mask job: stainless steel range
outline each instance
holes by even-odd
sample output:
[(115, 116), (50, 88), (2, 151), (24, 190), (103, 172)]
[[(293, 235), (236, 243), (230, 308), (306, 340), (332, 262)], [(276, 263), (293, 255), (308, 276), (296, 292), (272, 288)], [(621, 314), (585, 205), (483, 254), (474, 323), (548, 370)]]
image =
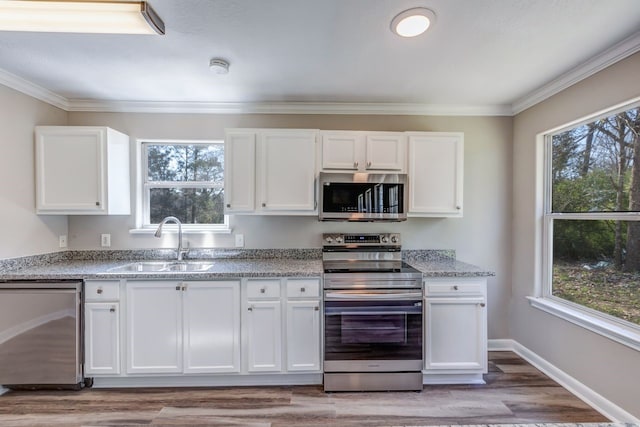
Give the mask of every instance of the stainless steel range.
[(324, 391), (337, 391), (422, 390), (423, 340), (422, 273), (402, 262), (400, 235), (395, 233), (378, 234), (323, 234), (324, 299)]

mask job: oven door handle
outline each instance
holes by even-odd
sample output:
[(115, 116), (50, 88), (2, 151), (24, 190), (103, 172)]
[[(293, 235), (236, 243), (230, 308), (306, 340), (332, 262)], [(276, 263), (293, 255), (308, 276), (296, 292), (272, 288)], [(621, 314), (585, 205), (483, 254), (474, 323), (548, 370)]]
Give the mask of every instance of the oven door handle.
[(409, 292), (387, 293), (352, 293), (330, 292), (325, 292), (325, 300), (354, 300), (352, 301), (361, 300), (397, 300), (422, 299), (422, 292)]

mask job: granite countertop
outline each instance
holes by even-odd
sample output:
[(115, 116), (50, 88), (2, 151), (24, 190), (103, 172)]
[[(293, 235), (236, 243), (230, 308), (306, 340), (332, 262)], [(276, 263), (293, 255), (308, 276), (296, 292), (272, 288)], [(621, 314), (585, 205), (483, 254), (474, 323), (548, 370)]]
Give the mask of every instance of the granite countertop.
[[(213, 267), (206, 271), (195, 272), (171, 271), (148, 272), (128, 271), (110, 271), (128, 264), (145, 260), (157, 260), (171, 261), (170, 255), (175, 256), (175, 251), (152, 250), (114, 251), (70, 251), (5, 260), (0, 260), (0, 280), (54, 280), (77, 279), (159, 279), (206, 280), (223, 278), (254, 277), (320, 277), (323, 272), (320, 249), (292, 249), (290, 250), (204, 250), (192, 253), (192, 261), (205, 261), (213, 263)], [(494, 276), (495, 273), (455, 259), (455, 251), (441, 250), (410, 250), (403, 252), (403, 258), (407, 263), (420, 271), (427, 277), (473, 277)]]

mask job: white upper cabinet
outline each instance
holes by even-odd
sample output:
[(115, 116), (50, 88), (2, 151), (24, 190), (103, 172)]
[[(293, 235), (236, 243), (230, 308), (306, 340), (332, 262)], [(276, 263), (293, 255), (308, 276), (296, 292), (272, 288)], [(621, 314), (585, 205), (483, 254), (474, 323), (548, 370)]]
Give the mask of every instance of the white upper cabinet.
[(463, 133), (446, 133), (417, 132), (408, 134), (408, 143), (409, 207), (408, 216), (419, 217), (461, 217), (463, 213), (463, 164), (464, 138)]
[(366, 172), (387, 171), (404, 172), (405, 168), (406, 136), (402, 133), (392, 132), (330, 131), (321, 131), (322, 147), (322, 169), (329, 171), (343, 171)]
[(234, 130), (230, 130), (225, 133), (225, 166), (224, 170), (225, 188), (224, 194), (225, 202), (225, 213), (242, 213), (253, 212), (255, 208), (255, 177), (256, 133), (252, 131)]
[(225, 132), (225, 213), (245, 214), (313, 215), (317, 212), (316, 207), (316, 130), (276, 129), (230, 129)]
[(130, 209), (129, 137), (108, 127), (62, 126), (37, 126), (36, 131), (35, 151), (36, 155), (36, 210), (38, 214), (72, 214), (93, 215), (106, 214), (129, 215)]
[(259, 204), (258, 209), (262, 211), (309, 211), (313, 212), (316, 208), (315, 185), (315, 156), (317, 131), (311, 130), (273, 130), (260, 132), (258, 157), (260, 161), (258, 166), (259, 186)]

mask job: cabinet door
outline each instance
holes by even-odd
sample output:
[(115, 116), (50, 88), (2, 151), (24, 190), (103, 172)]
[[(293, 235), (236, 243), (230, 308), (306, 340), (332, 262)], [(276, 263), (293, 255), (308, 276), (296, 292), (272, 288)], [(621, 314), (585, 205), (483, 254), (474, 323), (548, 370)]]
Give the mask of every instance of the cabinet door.
[(85, 374), (106, 374), (115, 375), (120, 373), (119, 303), (87, 303), (85, 306), (85, 331), (84, 335), (85, 339)]
[(404, 134), (388, 133), (373, 133), (366, 135), (366, 146), (365, 150), (366, 164), (365, 166), (367, 170), (386, 170), (403, 171), (405, 168), (405, 158), (406, 144)]
[(481, 297), (475, 298), (425, 298), (425, 370), (432, 370), (469, 371), (486, 372), (487, 360), (487, 343), (485, 299)]
[(259, 167), (259, 175), (260, 190), (258, 199), (259, 203), (258, 209), (264, 211), (308, 211), (312, 213), (316, 209), (315, 190), (315, 173), (316, 131), (294, 130), (280, 130), (268, 131), (260, 132)]
[(425, 135), (409, 134), (409, 216), (462, 216), (463, 170), (463, 136), (459, 133), (426, 134)]
[(320, 301), (287, 301), (286, 325), (287, 335), (287, 371), (320, 371)]
[(126, 294), (127, 300), (127, 373), (175, 373), (182, 372), (182, 284), (179, 282), (129, 281)]
[(231, 213), (252, 212), (255, 208), (255, 177), (256, 133), (251, 131), (230, 131), (225, 134), (225, 169), (224, 173), (225, 183), (224, 195), (225, 201), (225, 213)]
[(76, 128), (64, 127), (37, 127), (36, 133), (36, 208), (38, 213), (46, 213), (50, 211), (79, 211), (98, 213), (105, 211), (106, 171), (106, 128), (80, 127)]
[(322, 169), (331, 170), (356, 170), (360, 167), (365, 168), (361, 163), (364, 159), (361, 158), (362, 136), (356, 132), (337, 132), (333, 133), (322, 133)]
[(185, 291), (183, 295), (184, 330), (184, 373), (193, 373), (240, 372), (240, 281), (218, 281), (216, 282), (187, 282), (183, 284)]
[(281, 306), (280, 301), (248, 301), (247, 312), (247, 367), (249, 372), (278, 372), (282, 370), (281, 355), (282, 342), (281, 333), (282, 328), (281, 319)]

